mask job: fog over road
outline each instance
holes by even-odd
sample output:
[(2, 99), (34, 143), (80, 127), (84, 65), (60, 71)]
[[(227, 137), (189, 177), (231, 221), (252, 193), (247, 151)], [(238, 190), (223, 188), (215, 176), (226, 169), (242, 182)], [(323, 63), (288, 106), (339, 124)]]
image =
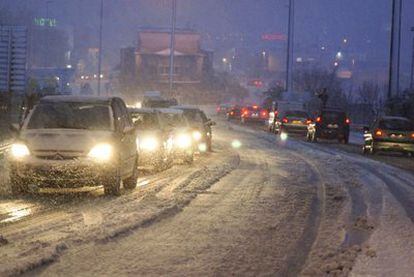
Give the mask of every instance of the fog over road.
[[(215, 134), (214, 153), (199, 156), (192, 166), (179, 165), (159, 174), (139, 177), (137, 190), (125, 192), (119, 197), (104, 197), (101, 190), (80, 194), (75, 198), (44, 195), (36, 199), (28, 197), (22, 200), (15, 200), (4, 195), (0, 200), (0, 233), (5, 241), (0, 243), (0, 275), (23, 273), (29, 275), (34, 273), (46, 276), (137, 275), (199, 276), (204, 275), (233, 275), (311, 276), (327, 274), (390, 276), (411, 276), (414, 271), (414, 176), (409, 172), (328, 145), (310, 144), (296, 139), (280, 142), (275, 136), (256, 129), (219, 121)], [(17, 213), (10, 213), (10, 207), (30, 206), (30, 211)], [(241, 148), (233, 148), (230, 143), (237, 139), (242, 143)]]

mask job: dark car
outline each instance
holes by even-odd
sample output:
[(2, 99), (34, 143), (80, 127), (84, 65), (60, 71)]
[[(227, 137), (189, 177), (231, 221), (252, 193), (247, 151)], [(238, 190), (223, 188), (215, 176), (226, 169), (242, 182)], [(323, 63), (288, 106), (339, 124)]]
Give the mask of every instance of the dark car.
[(241, 108), (238, 106), (233, 106), (227, 111), (226, 118), (228, 120), (240, 120), (241, 114)]
[(413, 157), (414, 153), (414, 122), (404, 117), (395, 117), (385, 116), (378, 119), (369, 127), (364, 127), (364, 140), (363, 153), (374, 154), (381, 151), (399, 152), (404, 153), (410, 153)]
[(287, 134), (296, 134), (306, 136), (308, 129), (308, 125), (312, 122), (309, 115), (304, 111), (297, 110), (295, 111), (288, 111), (284, 112), (279, 116), (275, 119), (274, 128), (275, 133), (280, 134), (284, 133)]
[(40, 100), (27, 117), (17, 135), (16, 142), (11, 146), (10, 157), (10, 172), (11, 186), (14, 193), (25, 193), (32, 189), (58, 189), (62, 188), (77, 189), (86, 187), (103, 185), (105, 194), (116, 195), (120, 193), (121, 181), (126, 189), (132, 189), (136, 187), (137, 179), (137, 167), (138, 157), (136, 143), (136, 131), (124, 102), (118, 97), (84, 97), (62, 96), (48, 96)]
[(345, 112), (340, 110), (332, 109), (323, 109), (313, 122), (308, 125), (307, 137), (308, 141), (316, 142), (320, 139), (338, 140), (340, 142), (347, 144), (349, 140), (350, 126), (350, 120)]
[(254, 106), (249, 106), (241, 108), (241, 123), (243, 124), (251, 122), (260, 123), (264, 123), (268, 121), (269, 119), (269, 111), (256, 105), (252, 105)]
[(145, 108), (129, 108), (133, 123), (137, 130), (137, 143), (139, 155), (139, 167), (152, 167), (156, 172), (167, 168), (172, 164), (172, 138), (171, 131), (163, 121), (159, 111), (155, 109)]
[(190, 106), (174, 106), (170, 108), (182, 110), (193, 131), (193, 137), (194, 141), (198, 144), (198, 150), (202, 152), (208, 151), (212, 151), (212, 137), (213, 135), (212, 130), (212, 126), (215, 125), (215, 122), (208, 118), (204, 112), (198, 108)]

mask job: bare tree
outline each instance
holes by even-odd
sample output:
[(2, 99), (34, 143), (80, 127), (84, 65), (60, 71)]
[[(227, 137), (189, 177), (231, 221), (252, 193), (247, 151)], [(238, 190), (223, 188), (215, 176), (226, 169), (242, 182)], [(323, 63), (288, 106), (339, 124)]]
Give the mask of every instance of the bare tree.
[(372, 114), (376, 116), (379, 114), (381, 107), (381, 90), (378, 84), (372, 82), (366, 81), (358, 88), (358, 94), (360, 98), (362, 104), (365, 104), (370, 110)]

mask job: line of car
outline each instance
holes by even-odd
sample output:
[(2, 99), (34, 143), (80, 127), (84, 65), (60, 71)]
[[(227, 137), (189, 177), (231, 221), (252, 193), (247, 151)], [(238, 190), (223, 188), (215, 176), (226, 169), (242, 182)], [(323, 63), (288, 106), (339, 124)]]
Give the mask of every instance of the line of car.
[(212, 151), (212, 127), (215, 123), (208, 118), (203, 111), (195, 107), (177, 106), (166, 108), (128, 108), (122, 98), (114, 97), (47, 96), (40, 100), (21, 123), (11, 127), (15, 135), (15, 142), (11, 145), (8, 157), (10, 168), (10, 182), (13, 194), (22, 194), (43, 189), (52, 189), (67, 188), (74, 189), (86, 187), (103, 186), (105, 195), (120, 195), (121, 183), (126, 190), (136, 188), (139, 170), (149, 167), (154, 171), (160, 171), (168, 168), (176, 161), (193, 162), (195, 152)]
[[(227, 120), (237, 120), (241, 123), (254, 122), (262, 123), (266, 125), (269, 132), (279, 135), (282, 140), (286, 140), (288, 136), (295, 135), (305, 137), (307, 141), (316, 143), (321, 139), (336, 140), (341, 143), (348, 144), (351, 130), (351, 121), (348, 116), (343, 110), (331, 108), (325, 108), (321, 110), (313, 117), (303, 110), (293, 109), (292, 110), (268, 111), (258, 106), (252, 106), (242, 107), (235, 105), (222, 105), (217, 108), (217, 113), (226, 116)], [(385, 116), (380, 116), (369, 126), (363, 127), (364, 139), (361, 151), (365, 154), (375, 154), (381, 152), (397, 152), (407, 154), (414, 157), (414, 125), (413, 121), (403, 117)]]

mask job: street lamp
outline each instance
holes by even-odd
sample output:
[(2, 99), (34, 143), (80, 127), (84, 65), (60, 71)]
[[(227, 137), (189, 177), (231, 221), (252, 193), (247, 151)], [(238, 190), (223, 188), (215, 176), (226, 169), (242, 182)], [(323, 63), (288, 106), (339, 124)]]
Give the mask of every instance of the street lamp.
[[(413, 90), (414, 88), (414, 38), (413, 36), (412, 51), (412, 55), (411, 68), (410, 85), (410, 89)], [(412, 27), (410, 31), (414, 33), (414, 27)]]
[[(104, 5), (103, 0), (101, 0), (100, 7), (100, 16), (99, 35), (99, 44), (98, 63), (98, 76), (100, 76), (102, 75), (101, 70), (102, 72), (102, 38), (103, 20), (103, 9)], [(98, 78), (97, 83), (98, 81), (98, 96), (100, 95), (101, 91), (101, 78)]]

